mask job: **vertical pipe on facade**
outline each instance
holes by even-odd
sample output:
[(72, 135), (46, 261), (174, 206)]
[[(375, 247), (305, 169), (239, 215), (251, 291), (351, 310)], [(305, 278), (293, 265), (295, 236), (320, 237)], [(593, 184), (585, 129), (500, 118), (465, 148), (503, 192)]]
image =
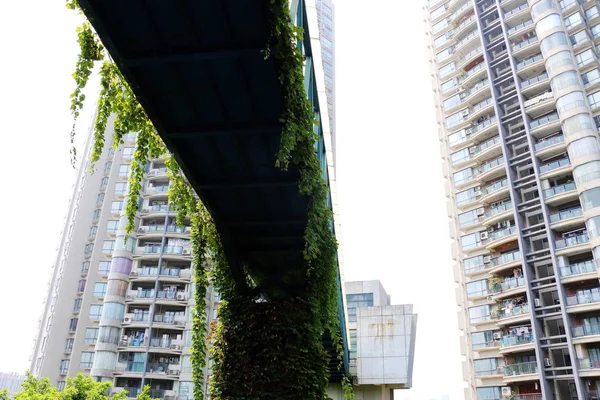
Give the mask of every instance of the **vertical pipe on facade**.
[[(516, 70), (515, 60), (512, 55), (512, 51), (500, 5), (501, 0), (495, 0), (497, 4), (503, 35), (507, 46), (508, 58), (519, 102), (520, 111), (523, 118), (530, 158), (534, 167), (534, 174), (537, 187), (540, 194), (539, 200), (544, 221), (544, 228), (548, 235), (549, 248), (554, 273), (556, 281), (556, 287), (560, 302), (560, 310), (565, 328), (565, 335), (567, 339), (567, 346), (571, 359), (576, 358), (576, 353), (575, 348), (572, 342), (571, 326), (570, 319), (566, 311), (566, 296), (565, 289), (560, 281), (560, 272), (555, 251), (554, 234), (550, 227), (550, 218), (548, 208), (545, 202), (542, 187), (539, 170), (539, 163), (534, 153), (534, 144), (529, 125), (529, 119), (526, 113), (523, 95), (521, 91), (519, 80)], [(577, 363), (572, 363), (573, 372), (576, 389), (579, 397), (582, 398), (584, 392), (578, 372), (578, 367)], [(527, 285), (530, 286), (530, 281), (527, 279)], [(536, 336), (536, 343), (540, 337)], [(531, 313), (535, 313), (533, 307)]]
[[(554, 0), (529, 0), (532, 12), (532, 19), (535, 25), (547, 71), (551, 84), (553, 96), (556, 103), (569, 158), (573, 169), (573, 176), (582, 207), (588, 234), (598, 236), (598, 231), (597, 227), (598, 219), (593, 217), (600, 216), (600, 207), (593, 204), (591, 210), (585, 210), (584, 194), (600, 186), (600, 148), (589, 105), (586, 98), (585, 90), (578, 73), (578, 66), (572, 51), (572, 47), (568, 40), (569, 35), (563, 21), (562, 12)], [(593, 250), (593, 256), (597, 265), (600, 259), (600, 240), (592, 237), (591, 242)], [(560, 78), (569, 74), (575, 78), (562, 89)], [(562, 34), (565, 40), (564, 44), (549, 37), (555, 34)], [(581, 100), (573, 100), (565, 105), (561, 103), (573, 97), (579, 96)], [(577, 361), (573, 359), (573, 368), (575, 374), (578, 370)], [(566, 330), (570, 338), (570, 323)], [(578, 396), (582, 396), (578, 389)], [(567, 108), (570, 104), (575, 106)]]
[(149, 318), (148, 339), (146, 345), (144, 363), (141, 381), (141, 389), (143, 390), (145, 384), (150, 344), (152, 337), (153, 319), (154, 321), (156, 303), (159, 285), (159, 280), (166, 240), (167, 231), (169, 219), (169, 214), (171, 205), (168, 201), (164, 223), (164, 228), (161, 240), (161, 246), (159, 256), (153, 296)]
[[(482, 25), (481, 14), (477, 4), (477, 0), (472, 0), (477, 18), (476, 19), (481, 40), (483, 47), (483, 54), (490, 85), (499, 132), (501, 139), (502, 152), (505, 162), (505, 168), (511, 201), (514, 206), (514, 220), (517, 231), (517, 242), (522, 255), (523, 263), (526, 263), (526, 251), (527, 247), (522, 231), (524, 226), (518, 211), (519, 198), (514, 184), (515, 176), (510, 164), (509, 150), (506, 143), (506, 131), (501, 121), (502, 113), (499, 106), (498, 96), (495, 90), (493, 74), (490, 66), (492, 61), (488, 53), (487, 46), (485, 42), (484, 29)], [(525, 266), (522, 270), (526, 283), (525, 287), (527, 300), (530, 305), (530, 318), (533, 334), (535, 338), (541, 338), (542, 327), (539, 320), (534, 317), (535, 313), (533, 309), (535, 299), (530, 282), (533, 281), (529, 267)], [(540, 378), (542, 397), (545, 399), (552, 399), (552, 392), (544, 373), (543, 354), (539, 341), (534, 341), (537, 364)], [(501, 10), (498, 3), (496, 4), (499, 19)]]

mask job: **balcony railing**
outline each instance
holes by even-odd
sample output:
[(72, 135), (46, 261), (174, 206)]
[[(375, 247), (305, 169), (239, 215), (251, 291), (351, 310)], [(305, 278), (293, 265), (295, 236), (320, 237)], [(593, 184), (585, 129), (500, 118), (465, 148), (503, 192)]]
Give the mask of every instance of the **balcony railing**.
[(535, 144), (535, 150), (537, 151), (555, 144), (562, 143), (564, 142), (564, 136), (562, 135), (558, 135), (548, 139), (540, 141), (539, 142)]
[(489, 237), (488, 241), (492, 241), (506, 237), (516, 233), (518, 231), (517, 230), (516, 226), (513, 226), (506, 228), (489, 233)]
[[(160, 273), (161, 276), (165, 276), (178, 277), (181, 275), (181, 268), (161, 268)], [(157, 272), (157, 267), (146, 267), (137, 270), (138, 275), (143, 276), (156, 276)]]
[(468, 97), (472, 94), (476, 92), (483, 87), (488, 85), (490, 81), (486, 78), (478, 83), (472, 87), (460, 93), (459, 98), (461, 100), (463, 100)]
[(596, 271), (595, 263), (591, 260), (589, 261), (581, 262), (562, 267), (559, 268), (561, 277), (564, 277), (594, 272)]
[[(551, 188), (544, 191), (544, 197), (549, 198), (555, 196), (559, 194), (575, 190), (576, 188), (575, 183), (571, 182), (564, 184), (555, 186)], [(553, 163), (540, 167), (540, 173), (546, 172), (568, 165), (570, 165), (570, 161), (568, 159), (559, 160)], [(546, 166), (549, 168), (542, 171), (541, 169)]]
[(539, 54), (532, 57), (526, 59), (520, 62), (516, 65), (516, 69), (519, 70), (527, 66), (543, 59), (543, 55)]
[(504, 309), (499, 311), (497, 319), (500, 319), (498, 320), (514, 317), (520, 315), (527, 314), (530, 312), (530, 308), (529, 304), (521, 304), (523, 305), (518, 305), (511, 309)]
[(457, 43), (455, 47), (455, 50), (457, 50), (461, 48), (464, 44), (468, 42), (473, 38), (479, 35), (479, 31), (476, 29), (475, 31), (466, 36), (458, 42)]
[(600, 301), (600, 288), (594, 288), (579, 292), (575, 295), (567, 297), (566, 302), (567, 300), (567, 306), (595, 303)]
[(572, 327), (572, 336), (575, 337), (580, 337), (596, 335), (600, 335), (600, 325), (592, 324), (584, 324), (586, 325), (576, 326)]
[(497, 166), (504, 164), (504, 157), (500, 157), (496, 159), (488, 162), (480, 167), (476, 170), (475, 176), (480, 175)]
[(513, 251), (515, 252), (505, 253), (500, 256), (496, 257), (491, 260), (491, 265), (496, 266), (508, 263), (515, 261), (521, 260), (521, 255), (520, 251)]
[(541, 174), (560, 168), (570, 165), (570, 162), (569, 158), (563, 158), (540, 166), (539, 170), (540, 174)]
[(528, 39), (517, 44), (513, 45), (513, 51), (517, 51), (517, 50), (522, 48), (530, 44), (534, 43), (538, 41), (538, 39), (537, 37), (533, 37), (529, 39)]
[(529, 374), (533, 374), (538, 372), (538, 367), (537, 362), (529, 362), (507, 365), (504, 368), (504, 376), (511, 376)]
[(543, 73), (539, 75), (521, 82), (520, 86), (523, 89), (536, 83), (547, 79), (548, 78), (548, 74), (547, 73)]
[(542, 395), (541, 393), (537, 394), (536, 393), (532, 394), (523, 394), (521, 395), (517, 394), (510, 398), (512, 400), (543, 400)]
[[(162, 232), (166, 229), (164, 224), (156, 224), (154, 225), (145, 225), (140, 227), (140, 230), (147, 232)], [(167, 225), (167, 232), (178, 233), (189, 233), (191, 228), (188, 226), (184, 226), (180, 227), (177, 225)]]
[(532, 333), (528, 333), (521, 335), (511, 335), (503, 336), (502, 339), (501, 347), (505, 347), (514, 346), (532, 343), (534, 342), (534, 337)]
[(169, 188), (169, 185), (155, 186), (148, 185), (147, 190), (147, 191), (152, 192), (168, 192)]
[(535, 120), (530, 123), (530, 128), (533, 129), (551, 122), (557, 120), (559, 118), (557, 113), (552, 113), (554, 114), (551, 114)]
[(507, 32), (507, 34), (510, 35), (515, 32), (525, 27), (529, 26), (533, 24), (533, 22), (532, 20), (528, 20), (515, 26), (516, 27), (510, 28)]
[(507, 179), (503, 179), (501, 180), (496, 182), (488, 186), (481, 189), (482, 196), (485, 196), (508, 186), (508, 181)]
[[(183, 247), (181, 246), (165, 246), (163, 252), (165, 254), (182, 254), (183, 252)], [(159, 245), (146, 245), (143, 250), (144, 254), (156, 254), (160, 253), (160, 250), (161, 246)]]
[(600, 368), (600, 360), (588, 358), (581, 358), (583, 359), (578, 359), (579, 369), (596, 369)]
[(575, 236), (566, 238), (560, 239), (555, 242), (555, 245), (556, 249), (560, 249), (587, 243), (589, 242), (589, 237), (587, 233), (583, 233)]
[(480, 221), (487, 219), (496, 215), (504, 212), (513, 208), (513, 205), (511, 201), (507, 202), (499, 205), (494, 208), (490, 209), (485, 212), (483, 216), (480, 217)]
[(506, 18), (518, 12), (529, 8), (529, 6), (527, 3), (520, 6), (508, 11), (504, 13), (504, 17)]
[(466, 54), (466, 55), (459, 60), (458, 64), (461, 65), (465, 63), (471, 58), (476, 55), (481, 53), (483, 49), (482, 46), (480, 46), (475, 49)]
[(523, 287), (525, 284), (525, 280), (523, 277), (513, 278), (515, 277), (511, 278), (507, 278), (502, 282), (497, 284), (492, 288), (492, 292), (495, 293), (501, 293), (508, 290), (520, 287)]
[(481, 62), (464, 73), (458, 81), (459, 85), (460, 84), (478, 71), (484, 68), (486, 63), (482, 62)]
[(456, 32), (460, 31), (463, 27), (469, 24), (475, 20), (475, 15), (473, 15), (459, 24), (455, 29), (454, 31)]
[(500, 136), (495, 136), (495, 137), (484, 142), (476, 146), (471, 147), (470, 150), (470, 154), (473, 155), (477, 154), (488, 148), (489, 148), (501, 142)]
[(472, 107), (470, 111), (470, 113), (474, 113), (492, 103), (492, 98), (489, 98), (485, 100), (480, 102)]

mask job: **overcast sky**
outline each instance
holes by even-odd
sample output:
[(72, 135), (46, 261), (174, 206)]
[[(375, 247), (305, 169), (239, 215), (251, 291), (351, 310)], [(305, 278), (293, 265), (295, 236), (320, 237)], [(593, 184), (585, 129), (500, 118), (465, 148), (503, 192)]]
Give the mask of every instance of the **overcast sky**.
[[(455, 299), (443, 184), (421, 6), (422, 1), (374, 0), (336, 0), (337, 167), (338, 189), (341, 214), (346, 280), (380, 279), (395, 303), (413, 303), (419, 316), (413, 390), (397, 392), (396, 400), (439, 400), (445, 393), (455, 400), (463, 398)], [(0, 370), (23, 372), (28, 368), (31, 347), (42, 305), (74, 178), (69, 162), (69, 134), (71, 123), (69, 96), (74, 86), (72, 78), (77, 52), (75, 29), (78, 19), (65, 8), (63, 0), (0, 1), (0, 48), (2, 52), (0, 99), (4, 177), (0, 199), (4, 228), (0, 233), (4, 247), (0, 275), (5, 289), (0, 292)], [(79, 130), (83, 138), (90, 116), (89, 104)]]

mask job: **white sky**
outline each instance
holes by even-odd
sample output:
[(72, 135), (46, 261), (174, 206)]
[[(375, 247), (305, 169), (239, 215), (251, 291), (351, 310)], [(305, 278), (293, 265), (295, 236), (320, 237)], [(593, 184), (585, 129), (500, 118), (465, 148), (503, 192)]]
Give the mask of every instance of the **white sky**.
[[(453, 400), (463, 399), (456, 311), (443, 183), (421, 7), (420, 0), (336, 0), (337, 167), (339, 199), (343, 225), (345, 272), (347, 280), (380, 279), (395, 303), (413, 303), (419, 316), (413, 390), (397, 392), (396, 400), (439, 400), (445, 393)], [(4, 246), (0, 276), (5, 288), (0, 294), (0, 371), (23, 371), (28, 368), (32, 343), (70, 194), (74, 175), (69, 163), (69, 134), (71, 123), (69, 95), (74, 86), (72, 78), (77, 52), (75, 15), (64, 7), (64, 1), (32, 0), (0, 2), (0, 48), (2, 52), (0, 100), (4, 173), (0, 201), (4, 227), (0, 234)], [(81, 119), (80, 138), (84, 136), (90, 109)]]

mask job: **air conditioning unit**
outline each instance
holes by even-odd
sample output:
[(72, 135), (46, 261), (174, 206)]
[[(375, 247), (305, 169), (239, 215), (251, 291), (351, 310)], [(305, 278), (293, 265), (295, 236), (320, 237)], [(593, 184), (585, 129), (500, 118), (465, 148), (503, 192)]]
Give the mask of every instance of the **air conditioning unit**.
[(177, 292), (176, 295), (176, 300), (179, 301), (186, 301), (186, 293), (184, 292)]
[(171, 347), (172, 350), (175, 350), (180, 351), (182, 348), (182, 346), (178, 344), (172, 344)]
[(149, 213), (150, 211), (151, 210), (147, 208), (144, 208), (140, 211), (143, 213)]
[(146, 230), (142, 227), (138, 228), (137, 232), (140, 233), (144, 233), (145, 231)]
[(158, 174), (158, 170), (156, 169), (152, 169), (148, 172), (148, 176), (154, 176)]
[(512, 394), (512, 392), (511, 387), (507, 386), (503, 387), (501, 389), (502, 396), (507, 397), (511, 396)]
[(539, 298), (535, 298), (534, 301), (535, 308), (536, 307), (540, 307), (541, 305), (541, 300)]
[(127, 295), (126, 298), (126, 300), (134, 300), (136, 296), (134, 295)]
[(544, 366), (547, 367), (551, 367), (552, 365), (551, 359), (549, 358), (544, 358)]
[(131, 277), (137, 277), (139, 275), (138, 271), (131, 271), (130, 274)]
[(503, 336), (501, 332), (496, 332), (494, 333), (493, 334), (493, 339), (496, 340), (501, 340)]
[(492, 259), (492, 257), (490, 256), (486, 256), (483, 258), (483, 262), (486, 264), (490, 263)]
[(179, 375), (179, 370), (173, 369), (169, 369), (168, 371), (168, 375)]
[(480, 238), (481, 240), (485, 240), (488, 239), (489, 235), (489, 233), (485, 231), (484, 232), (480, 232)]
[(482, 191), (480, 190), (475, 190), (474, 194), (475, 194), (476, 197), (480, 197), (482, 195)]
[(185, 325), (186, 321), (179, 320), (175, 320), (174, 323), (174, 325)]
[(131, 324), (133, 322), (133, 318), (129, 316), (125, 316), (123, 320), (123, 324)]
[(183, 249), (182, 254), (185, 255), (189, 255), (191, 254), (191, 250), (189, 249)]

